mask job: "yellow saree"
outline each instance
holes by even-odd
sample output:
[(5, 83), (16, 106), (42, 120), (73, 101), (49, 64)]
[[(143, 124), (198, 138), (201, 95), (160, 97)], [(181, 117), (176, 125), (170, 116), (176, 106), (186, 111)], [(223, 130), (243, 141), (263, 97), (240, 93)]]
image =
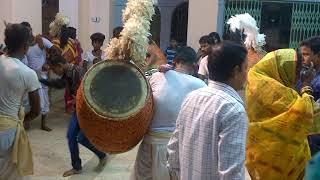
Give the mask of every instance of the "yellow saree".
[(289, 49), (282, 49), (268, 54), (257, 64), (249, 71), (246, 92), (246, 101), (248, 117), (250, 122), (248, 131), (246, 157), (246, 165), (250, 175), (253, 180), (290, 180), (303, 179), (305, 166), (310, 157), (310, 152), (307, 141), (307, 135), (313, 132), (317, 129), (314, 124), (315, 115), (314, 102), (310, 95), (304, 94), (301, 97), (294, 89), (294, 85), (296, 78), (296, 54), (295, 50)]

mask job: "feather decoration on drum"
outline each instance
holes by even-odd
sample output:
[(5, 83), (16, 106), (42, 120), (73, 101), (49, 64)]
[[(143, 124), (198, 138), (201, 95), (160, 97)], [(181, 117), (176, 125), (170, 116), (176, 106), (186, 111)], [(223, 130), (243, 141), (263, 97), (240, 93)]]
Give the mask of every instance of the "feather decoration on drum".
[(76, 110), (80, 126), (82, 130), (92, 143), (100, 150), (110, 153), (122, 153), (128, 151), (137, 145), (141, 140), (148, 130), (154, 111), (154, 105), (151, 88), (142, 70), (145, 64), (146, 55), (149, 41), (148, 37), (150, 28), (150, 23), (151, 19), (154, 14), (154, 8), (155, 0), (128, 0), (127, 7), (123, 12), (124, 24), (124, 28), (119, 39), (115, 38), (111, 40), (106, 50), (108, 57), (108, 61), (102, 61), (94, 65), (87, 71), (77, 92), (77, 97)]
[(123, 12), (123, 16), (124, 28), (119, 39), (112, 39), (109, 44), (106, 50), (105, 50), (108, 56), (108, 59), (129, 59), (133, 61), (137, 65), (141, 68), (145, 66), (145, 59), (147, 51), (149, 41), (148, 37), (150, 34), (150, 22), (152, 18), (155, 13), (154, 6), (157, 1), (155, 0), (128, 0), (126, 8)]

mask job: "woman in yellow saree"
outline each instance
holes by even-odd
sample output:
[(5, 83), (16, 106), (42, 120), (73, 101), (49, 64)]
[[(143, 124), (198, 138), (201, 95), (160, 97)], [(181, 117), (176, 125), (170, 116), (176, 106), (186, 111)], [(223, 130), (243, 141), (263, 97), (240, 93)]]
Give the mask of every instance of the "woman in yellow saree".
[(308, 90), (300, 95), (294, 89), (294, 85), (299, 74), (300, 70), (296, 51), (292, 49), (283, 49), (269, 53), (257, 64), (249, 71), (246, 92), (246, 101), (248, 117), (250, 122), (248, 132), (246, 158), (246, 165), (250, 175), (253, 180), (292, 180), (303, 179), (305, 166), (310, 157), (310, 152), (307, 141), (307, 135), (315, 131), (315, 118), (314, 101)]

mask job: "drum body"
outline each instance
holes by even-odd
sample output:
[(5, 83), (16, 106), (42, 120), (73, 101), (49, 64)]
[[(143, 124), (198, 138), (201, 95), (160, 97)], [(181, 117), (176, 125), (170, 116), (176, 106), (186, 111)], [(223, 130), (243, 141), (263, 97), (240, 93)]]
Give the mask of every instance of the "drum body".
[(137, 145), (143, 137), (147, 131), (154, 112), (154, 105), (150, 86), (141, 70), (131, 63), (122, 61), (115, 61), (110, 60), (100, 62), (94, 65), (85, 75), (77, 93), (76, 109), (80, 127), (85, 134), (94, 145), (100, 150), (110, 153), (120, 153), (128, 151)]

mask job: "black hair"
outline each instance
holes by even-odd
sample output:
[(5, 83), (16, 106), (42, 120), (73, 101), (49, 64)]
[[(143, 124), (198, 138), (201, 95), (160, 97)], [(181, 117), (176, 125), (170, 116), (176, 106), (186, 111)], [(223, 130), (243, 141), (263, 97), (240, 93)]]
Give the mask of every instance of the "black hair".
[(148, 44), (150, 45), (154, 44), (154, 42), (152, 38), (152, 35), (149, 35), (148, 38)]
[(221, 42), (221, 40), (220, 35), (216, 32), (212, 32), (207, 36), (211, 37), (215, 45), (216, 44)]
[(17, 51), (21, 48), (26, 45), (30, 45), (28, 44), (30, 41), (31, 37), (31, 33), (27, 27), (21, 24), (11, 24), (7, 26), (5, 30), (5, 43), (7, 47), (8, 52), (13, 52)]
[(172, 37), (171, 36), (170, 41), (176, 41), (178, 40), (174, 37)]
[(304, 46), (308, 47), (312, 50), (314, 54), (316, 54), (320, 52), (320, 36), (314, 36), (316, 37), (312, 37), (303, 41), (300, 43), (300, 47)]
[(77, 29), (73, 27), (68, 27), (69, 38), (70, 38), (75, 40), (77, 35)]
[(101, 33), (98, 32), (93, 34), (90, 36), (90, 38), (92, 42), (96, 42), (103, 43), (105, 39), (105, 35), (104, 35)]
[(49, 64), (50, 65), (54, 65), (67, 64), (67, 62), (65, 58), (61, 55), (53, 55), (55, 56), (51, 56), (48, 62)]
[(197, 58), (197, 54), (193, 48), (186, 46), (188, 47), (184, 47), (178, 48), (177, 52), (174, 59), (175, 62), (184, 64), (188, 64), (192, 65), (196, 62)]
[(235, 32), (234, 32), (230, 30), (230, 25), (228, 25), (223, 37), (225, 41), (226, 40), (227, 40), (243, 45), (245, 40), (246, 36), (243, 31), (242, 31), (238, 29), (237, 28)]
[(31, 26), (29, 22), (23, 21), (25, 22), (21, 22), (20, 24), (25, 26), (29, 28), (31, 28)]
[(64, 25), (61, 27), (60, 38), (60, 48), (63, 49), (65, 49), (63, 48), (67, 45), (69, 37), (69, 33), (68, 29), (66, 25)]
[(211, 36), (206, 35), (204, 36), (202, 36), (199, 40), (199, 44), (203, 44), (208, 43), (209, 45), (213, 45), (214, 43), (213, 38), (209, 37)]
[(241, 66), (245, 61), (247, 57), (247, 51), (245, 47), (236, 43), (229, 41), (225, 41), (221, 43), (220, 43), (213, 47), (209, 53), (208, 57), (208, 61), (209, 79), (215, 81), (221, 82), (225, 82), (231, 78), (232, 78), (232, 74), (233, 70), (238, 65), (241, 69)]
[(115, 27), (113, 30), (113, 38), (119, 38), (120, 36), (120, 34), (123, 29), (123, 27), (121, 26), (117, 26), (119, 27)]

